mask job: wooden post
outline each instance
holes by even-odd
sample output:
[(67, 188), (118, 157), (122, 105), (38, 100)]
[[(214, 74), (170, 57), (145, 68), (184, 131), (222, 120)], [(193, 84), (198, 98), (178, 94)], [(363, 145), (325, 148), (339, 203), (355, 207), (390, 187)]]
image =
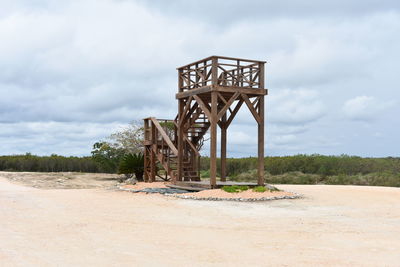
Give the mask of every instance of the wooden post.
[[(260, 120), (258, 124), (258, 185), (263, 186), (264, 186), (264, 95), (260, 97), (258, 105), (258, 113)], [(259, 73), (260, 71), (259, 77), (260, 85), (259, 83), (260, 88), (264, 89), (264, 63), (259, 63)]]
[(184, 70), (180, 69), (178, 71), (178, 92), (183, 92), (183, 80), (182, 75), (183, 71)]
[(218, 82), (218, 58), (214, 57), (212, 59), (212, 70), (211, 68), (212, 74), (211, 74), (212, 76), (212, 86), (217, 86)]
[(210, 124), (211, 122), (210, 129), (210, 184), (211, 188), (216, 188), (216, 180), (217, 166), (216, 162), (217, 158), (217, 108), (217, 92), (211, 92), (211, 113)]
[(151, 123), (151, 138), (152, 142), (150, 156), (151, 154), (151, 170), (149, 182), (153, 182), (155, 181), (156, 171), (156, 156), (154, 150), (155, 149), (157, 149), (157, 142), (156, 129), (153, 123)]
[(261, 96), (259, 100), (259, 115), (261, 119), (261, 123), (258, 123), (258, 185), (263, 186), (264, 184), (264, 96)]
[[(147, 166), (148, 168), (149, 162), (148, 163), (149, 156), (148, 145), (145, 143), (144, 150), (144, 181), (147, 182), (149, 178), (148, 171)], [(144, 138), (145, 142), (147, 141), (149, 140), (148, 133), (149, 126), (149, 122), (148, 119), (144, 119)]]
[(226, 113), (222, 116), (221, 121), (221, 157), (221, 181), (224, 182), (226, 181), (226, 154), (227, 140), (227, 136), (226, 117), (227, 119)]
[[(183, 179), (183, 144), (184, 140), (183, 135), (184, 134), (183, 131), (184, 123), (180, 123), (179, 121), (178, 126), (178, 137), (177, 135), (178, 141), (178, 161), (177, 168), (178, 166), (177, 179), (178, 181), (182, 181)], [(183, 113), (184, 105), (183, 99), (179, 99), (178, 108), (178, 114), (182, 114)]]

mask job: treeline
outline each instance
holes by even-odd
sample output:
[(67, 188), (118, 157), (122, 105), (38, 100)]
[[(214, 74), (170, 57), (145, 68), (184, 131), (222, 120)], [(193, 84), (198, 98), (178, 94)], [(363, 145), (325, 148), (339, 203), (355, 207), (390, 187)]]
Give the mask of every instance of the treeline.
[[(265, 157), (265, 168), (266, 172), (272, 175), (279, 175), (290, 172), (301, 172), (307, 174), (317, 174), (322, 176), (367, 174), (372, 173), (391, 173), (396, 174), (400, 173), (400, 158), (396, 157), (378, 158), (365, 158), (354, 156), (341, 155), (340, 156), (306, 155), (296, 155), (294, 156), (270, 157)], [(247, 158), (231, 158), (227, 159), (227, 175), (233, 177), (257, 168), (257, 158), (253, 157)], [(209, 170), (209, 157), (201, 157), (201, 170), (205, 171)], [(218, 173), (220, 173), (220, 160), (218, 160)]]
[[(345, 155), (337, 156), (309, 155), (295, 155), (297, 156), (269, 157), (265, 157), (265, 169), (268, 174), (275, 175), (280, 175), (291, 172), (301, 172), (305, 174), (317, 174), (323, 177), (327, 176), (344, 175), (352, 175), (376, 173), (387, 173), (400, 174), (400, 158), (386, 157), (388, 158), (366, 158)], [(67, 157), (58, 155), (44, 156), (38, 156), (29, 153), (22, 155), (0, 156), (0, 171), (21, 171), (44, 172), (59, 172), (63, 171), (80, 172), (106, 172), (111, 173), (116, 172), (116, 166), (111, 167), (101, 161), (97, 160), (98, 155), (94, 153), (92, 157)], [(257, 169), (257, 158), (253, 157), (247, 158), (231, 158), (227, 159), (227, 176), (234, 177), (242, 173)], [(210, 163), (208, 157), (201, 157), (201, 172), (208, 172)], [(220, 174), (220, 160), (218, 160), (218, 174)]]
[(107, 172), (101, 168), (103, 167), (94, 161), (93, 162), (92, 157), (72, 157), (74, 156), (67, 157), (58, 155), (44, 156), (38, 156), (28, 153), (23, 155), (0, 156), (0, 171), (16, 171), (39, 172), (92, 172), (90, 173)]

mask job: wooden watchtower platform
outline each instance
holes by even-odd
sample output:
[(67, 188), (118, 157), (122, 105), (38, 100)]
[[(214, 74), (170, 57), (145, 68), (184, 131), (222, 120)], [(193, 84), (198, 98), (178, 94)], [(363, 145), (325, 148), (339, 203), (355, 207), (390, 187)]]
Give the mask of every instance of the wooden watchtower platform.
[(216, 188), (217, 184), (217, 126), (221, 129), (220, 141), (221, 145), (220, 155), (221, 159), (221, 170), (220, 181), (226, 184), (226, 165), (227, 129), (244, 103), (252, 114), (258, 126), (258, 172), (257, 185), (264, 185), (264, 96), (268, 94), (264, 86), (264, 61), (216, 56), (212, 56), (178, 68), (178, 92), (176, 96), (178, 103), (178, 114), (174, 120), (159, 120), (152, 117), (144, 119), (145, 139), (144, 143), (145, 149), (145, 181), (151, 182), (156, 180), (157, 162), (163, 167), (173, 183), (196, 182), (200, 181), (199, 165), (200, 161), (200, 150), (203, 144), (205, 134), (210, 130), (210, 188)]

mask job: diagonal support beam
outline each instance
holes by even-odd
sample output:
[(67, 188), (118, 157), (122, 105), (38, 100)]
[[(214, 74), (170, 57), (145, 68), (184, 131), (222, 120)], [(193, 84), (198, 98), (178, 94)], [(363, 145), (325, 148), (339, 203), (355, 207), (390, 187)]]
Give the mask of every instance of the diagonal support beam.
[(212, 119), (211, 112), (208, 108), (208, 104), (207, 106), (200, 97), (196, 95), (193, 96), (194, 98), (197, 102), (202, 110), (206, 115), (207, 116), (209, 121), (212, 122)]
[(187, 121), (190, 126), (191, 126), (190, 123), (189, 119), (191, 118), (192, 114), (196, 111), (198, 107), (198, 103), (196, 101), (193, 106), (192, 106), (188, 112), (184, 117), (184, 120)]
[(243, 99), (240, 99), (238, 103), (236, 105), (233, 111), (230, 115), (228, 119), (225, 124), (226, 128), (228, 128), (231, 123), (244, 102)]
[(257, 124), (262, 124), (262, 121), (257, 111), (252, 104), (247, 95), (242, 93), (241, 95), (246, 104), (253, 115), (253, 116), (256, 120), (259, 123)]
[(182, 113), (180, 116), (179, 121), (179, 125), (181, 125), (184, 120), (182, 119), (186, 116), (185, 115), (188, 111), (190, 107), (191, 101), (192, 103), (193, 98), (191, 95), (188, 100), (187, 100)]
[(237, 100), (237, 99), (240, 94), (239, 92), (235, 92), (230, 99), (226, 102), (225, 101), (225, 106), (220, 110), (218, 114), (217, 119), (219, 121), (225, 113), (230, 107), (235, 100)]

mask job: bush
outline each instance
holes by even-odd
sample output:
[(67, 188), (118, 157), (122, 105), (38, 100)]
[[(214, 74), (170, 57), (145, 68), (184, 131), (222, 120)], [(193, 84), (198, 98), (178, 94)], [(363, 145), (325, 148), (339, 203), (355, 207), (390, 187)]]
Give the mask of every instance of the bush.
[(253, 190), (255, 192), (262, 192), (260, 193), (267, 191), (267, 188), (264, 186), (256, 186), (258, 187), (254, 187)]
[(323, 178), (319, 175), (313, 174), (305, 174), (301, 172), (290, 172), (280, 175), (272, 175), (268, 174), (264, 177), (267, 183), (278, 184), (317, 184), (321, 182)]
[(400, 187), (400, 174), (394, 174), (386, 172), (380, 173), (373, 173), (364, 175), (360, 174), (348, 176), (349, 175), (343, 175), (330, 176), (326, 178), (325, 182), (326, 184), (341, 185), (358, 185), (381, 186), (385, 186)]
[(231, 178), (231, 180), (236, 181), (241, 181), (245, 182), (258, 180), (257, 179), (257, 171), (256, 169), (252, 169), (252, 170), (247, 171), (239, 174)]
[(129, 153), (125, 155), (124, 156), (120, 163), (118, 171), (118, 174), (125, 174), (127, 178), (128, 178), (132, 177), (134, 173), (136, 178), (139, 181), (143, 181), (144, 165), (144, 158), (143, 154), (139, 153), (135, 154)]
[(200, 177), (203, 178), (209, 178), (210, 177), (210, 173), (209, 170), (204, 170), (200, 171)]
[[(322, 177), (342, 175), (352, 175), (376, 173), (383, 173), (388, 172), (394, 174), (400, 173), (400, 158), (389, 157), (385, 158), (363, 158), (355, 156), (342, 155), (338, 156), (327, 156), (315, 154), (311, 155), (301, 155), (277, 157), (265, 157), (265, 170), (274, 175), (281, 175), (290, 172), (301, 172), (305, 174), (316, 174)], [(227, 158), (227, 176), (236, 179), (239, 174), (248, 172), (257, 168), (257, 158), (253, 157), (247, 158)], [(208, 170), (210, 165), (208, 157), (201, 157), (201, 170)], [(218, 160), (218, 168), (217, 172), (219, 172), (220, 165)], [(245, 179), (252, 179), (250, 177)]]
[(234, 185), (232, 186), (223, 186), (222, 189), (223, 190), (226, 192), (233, 193), (237, 193), (248, 190), (250, 188), (247, 186)]

